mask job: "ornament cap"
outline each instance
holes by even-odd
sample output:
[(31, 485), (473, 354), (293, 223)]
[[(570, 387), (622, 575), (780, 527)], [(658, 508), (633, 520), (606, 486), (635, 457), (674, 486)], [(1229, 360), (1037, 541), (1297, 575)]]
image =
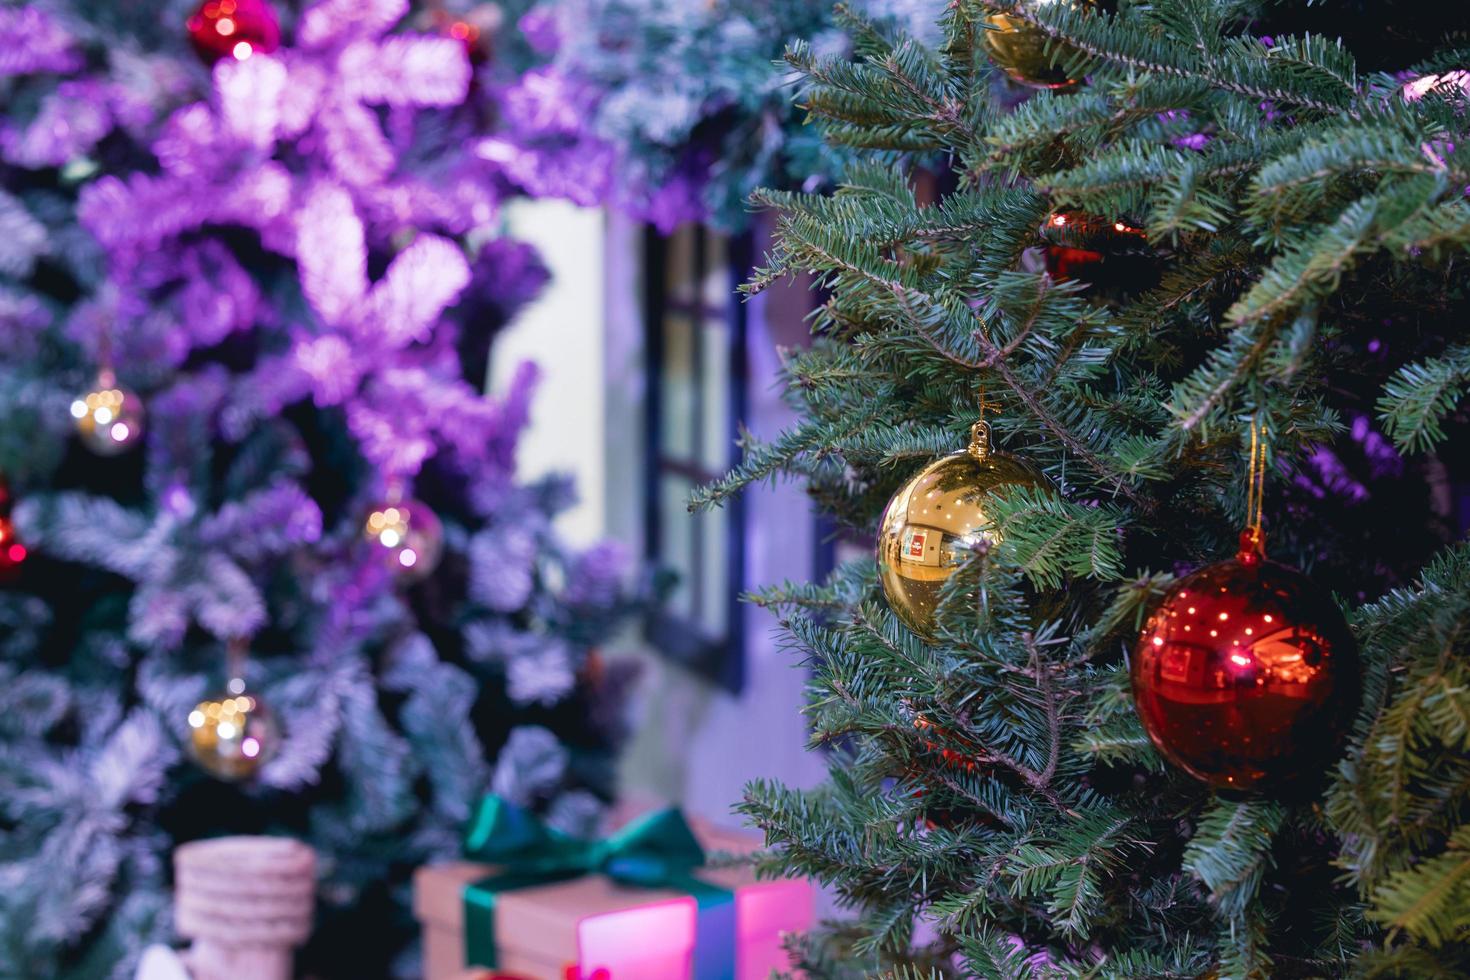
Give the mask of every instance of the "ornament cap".
[(968, 446), (968, 453), (979, 461), (988, 458), (991, 452), (991, 432), (989, 423), (983, 419), (974, 423), (970, 430), (970, 438)]
[(1265, 559), (1264, 534), (1262, 529), (1258, 525), (1244, 529), (1240, 534), (1237, 560), (1248, 566), (1256, 565)]

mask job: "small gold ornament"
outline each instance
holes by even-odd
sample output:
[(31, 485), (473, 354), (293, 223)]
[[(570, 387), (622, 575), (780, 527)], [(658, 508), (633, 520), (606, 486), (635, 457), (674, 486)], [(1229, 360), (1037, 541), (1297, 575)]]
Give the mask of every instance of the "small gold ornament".
[(990, 425), (982, 420), (973, 425), (968, 448), (931, 462), (903, 486), (889, 502), (882, 517), (877, 546), (880, 582), (891, 610), (915, 633), (926, 638), (935, 635), (937, 610), (944, 585), (976, 544), (996, 539), (986, 500), (993, 491), (1009, 486), (1042, 487), (1051, 486), (1044, 474), (1026, 460), (990, 448)]
[(440, 561), (443, 545), (443, 525), (429, 506), (415, 499), (403, 499), (400, 491), (391, 490), (386, 501), (373, 508), (365, 523), (364, 534), (399, 580), (410, 582), (419, 580), (430, 574)]
[(133, 392), (117, 384), (115, 376), (111, 370), (105, 369), (99, 373), (96, 387), (72, 401), (70, 408), (80, 439), (87, 448), (98, 455), (111, 456), (123, 453), (141, 440), (143, 432), (144, 410), (141, 398)]
[[(1069, 77), (1053, 60), (1048, 51), (1049, 39), (1045, 32), (1022, 18), (1011, 14), (997, 12), (986, 17), (985, 39), (992, 61), (1013, 79), (1028, 86), (1059, 90), (1074, 87), (1080, 80)], [(1018, 6), (1034, 8), (1056, 3), (1065, 4), (1073, 9), (1090, 10), (1095, 6), (1095, 0), (1021, 0)], [(1057, 42), (1050, 42), (1053, 51), (1059, 46)]]
[(188, 716), (190, 731), (189, 751), (196, 763), (216, 778), (227, 781), (250, 779), (278, 748), (280, 731), (273, 715), (257, 696), (246, 693), (243, 681), (237, 678), (230, 682), (228, 692), (200, 702)]

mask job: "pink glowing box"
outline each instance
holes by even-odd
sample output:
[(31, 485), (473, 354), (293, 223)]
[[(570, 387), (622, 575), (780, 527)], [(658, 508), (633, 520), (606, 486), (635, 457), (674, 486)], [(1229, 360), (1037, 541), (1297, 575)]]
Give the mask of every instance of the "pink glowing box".
[[(451, 862), (419, 868), (414, 881), (415, 915), (424, 928), (425, 980), (475, 980), (486, 977), (511, 976), (525, 980), (695, 980), (697, 908), (695, 898), (668, 890), (622, 886), (601, 875), (507, 892), (499, 897), (495, 925), (498, 964), (493, 971), (465, 966), (464, 887), (494, 872), (494, 866), (467, 862)], [(726, 980), (765, 980), (772, 970), (791, 968), (782, 945), (784, 934), (810, 929), (813, 919), (813, 891), (806, 880), (757, 881), (747, 868), (701, 870), (699, 879), (734, 893), (734, 946), (730, 961), (710, 967), (706, 945), (698, 975)], [(750, 835), (717, 830), (696, 824), (694, 830), (706, 852), (748, 853), (759, 846)]]

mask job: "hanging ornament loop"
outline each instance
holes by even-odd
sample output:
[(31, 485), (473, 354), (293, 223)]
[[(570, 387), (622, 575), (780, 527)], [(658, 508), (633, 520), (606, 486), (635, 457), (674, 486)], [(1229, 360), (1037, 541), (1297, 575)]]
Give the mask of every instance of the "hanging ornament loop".
[(991, 452), (991, 433), (990, 424), (982, 419), (971, 425), (969, 442), (967, 449), (968, 453), (977, 460), (983, 461), (989, 457)]
[(1240, 533), (1238, 559), (1245, 564), (1254, 564), (1264, 559), (1263, 503), (1264, 499), (1266, 464), (1266, 448), (1258, 415), (1252, 418), (1250, 425), (1250, 441), (1246, 511), (1246, 528)]
[(233, 637), (228, 641), (226, 649), (226, 669), (227, 689), (232, 693), (238, 694), (245, 690), (245, 671), (249, 639), (245, 637)]

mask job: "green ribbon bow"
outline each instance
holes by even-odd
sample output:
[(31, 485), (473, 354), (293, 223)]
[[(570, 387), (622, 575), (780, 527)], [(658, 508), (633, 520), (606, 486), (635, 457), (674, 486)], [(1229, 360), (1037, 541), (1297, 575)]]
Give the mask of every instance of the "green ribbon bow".
[(602, 840), (580, 840), (549, 827), (532, 813), (492, 793), (482, 800), (465, 833), (464, 852), (467, 859), (501, 866), (501, 871), (466, 886), (464, 893), (466, 964), (496, 968), (495, 911), (499, 894), (512, 890), (545, 885), (601, 873), (627, 886), (674, 889), (694, 896), (699, 910), (694, 976), (699, 980), (719, 980), (733, 975), (735, 937), (734, 896), (730, 891), (694, 878), (691, 872), (704, 864), (705, 854), (679, 809), (664, 809), (647, 814)]

